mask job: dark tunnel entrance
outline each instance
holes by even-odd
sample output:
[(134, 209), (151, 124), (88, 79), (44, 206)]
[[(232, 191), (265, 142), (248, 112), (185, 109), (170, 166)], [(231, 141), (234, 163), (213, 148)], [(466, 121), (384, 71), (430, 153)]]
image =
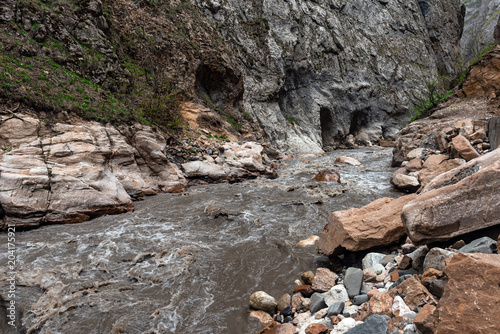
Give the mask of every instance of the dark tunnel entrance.
[(321, 131), (322, 137), (323, 147), (329, 146), (333, 146), (334, 144), (334, 127), (332, 113), (330, 109), (322, 107), (320, 110), (320, 117)]

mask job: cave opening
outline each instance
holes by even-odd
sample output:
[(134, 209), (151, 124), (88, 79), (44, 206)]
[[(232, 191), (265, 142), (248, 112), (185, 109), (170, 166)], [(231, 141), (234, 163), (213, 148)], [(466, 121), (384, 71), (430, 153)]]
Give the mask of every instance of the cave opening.
[(322, 142), (324, 147), (329, 146), (333, 146), (334, 142), (334, 129), (333, 118), (331, 110), (327, 108), (323, 107), (320, 110), (320, 120), (321, 128)]

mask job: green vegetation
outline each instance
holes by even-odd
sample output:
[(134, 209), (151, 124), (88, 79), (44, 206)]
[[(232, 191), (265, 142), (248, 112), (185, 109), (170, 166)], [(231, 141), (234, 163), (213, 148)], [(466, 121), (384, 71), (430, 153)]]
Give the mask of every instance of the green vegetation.
[(289, 123), (293, 124), (297, 124), (297, 122), (295, 118), (291, 117), (286, 117), (286, 119)]

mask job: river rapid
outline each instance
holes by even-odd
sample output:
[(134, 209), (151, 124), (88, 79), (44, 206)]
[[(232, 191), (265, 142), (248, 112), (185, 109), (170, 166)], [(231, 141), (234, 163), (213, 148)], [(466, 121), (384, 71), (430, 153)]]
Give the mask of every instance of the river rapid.
[[(356, 150), (335, 151), (320, 157), (289, 159), (281, 168), (277, 179), (258, 179), (235, 184), (219, 184), (192, 186), (184, 194), (161, 194), (136, 203), (136, 212), (115, 216), (109, 216), (74, 225), (52, 225), (25, 232), (16, 232), (16, 287), (18, 326), (16, 330), (6, 324), (5, 305), (0, 310), (0, 330), (5, 333), (75, 334), (132, 333), (254, 333), (264, 326), (249, 316), (248, 299), (254, 291), (263, 290), (277, 298), (294, 289), (293, 282), (303, 272), (328, 262), (327, 258), (316, 253), (314, 247), (296, 248), (296, 243), (311, 236), (320, 234), (331, 212), (365, 205), (380, 197), (398, 197), (389, 184), (391, 173), (391, 150), (375, 147)], [(4, 299), (9, 288), (7, 264), (7, 236), (4, 232), (0, 237), (3, 249), (0, 255), (0, 291)], [(342, 183), (313, 181), (314, 174), (321, 168), (336, 168), (340, 173)], [(336, 156), (348, 156), (359, 160), (366, 168), (334, 163)]]

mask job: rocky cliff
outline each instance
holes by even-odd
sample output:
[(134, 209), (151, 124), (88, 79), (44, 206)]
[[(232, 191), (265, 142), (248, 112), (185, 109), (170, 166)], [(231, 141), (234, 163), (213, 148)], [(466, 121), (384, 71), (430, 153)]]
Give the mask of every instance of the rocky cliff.
[(453, 74), (458, 52), (464, 11), (459, 0), (421, 1), (330, 0), (326, 1), (184, 1), (84, 0), (32, 1), (1, 0), (0, 5), (0, 23), (2, 27), (2, 95), (43, 108), (76, 112), (85, 117), (102, 121), (144, 120), (170, 128), (179, 128), (177, 113), (180, 101), (189, 101), (211, 108), (219, 116), (205, 121), (206, 127), (215, 131), (220, 126), (227, 126), (234, 134), (256, 139), (265, 137), (279, 149), (295, 152), (321, 152), (323, 148), (336, 147), (350, 134), (360, 143), (372, 143), (381, 138), (392, 139), (409, 116), (413, 101), (424, 91), (426, 83), (435, 79), (440, 74)]

